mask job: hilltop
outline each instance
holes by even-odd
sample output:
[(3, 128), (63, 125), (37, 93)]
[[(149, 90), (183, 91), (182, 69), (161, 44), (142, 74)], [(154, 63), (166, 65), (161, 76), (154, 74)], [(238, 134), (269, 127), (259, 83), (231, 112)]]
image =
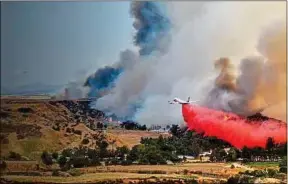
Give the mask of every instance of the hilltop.
[(52, 152), (75, 147), (84, 146), (95, 149), (96, 141), (100, 139), (105, 139), (113, 146), (121, 146), (125, 145), (131, 148), (135, 145), (140, 143), (141, 137), (150, 137), (155, 138), (159, 136), (159, 133), (146, 131), (128, 130), (121, 129), (118, 124), (111, 122), (105, 130), (101, 130), (97, 129), (97, 124), (103, 124), (108, 122), (103, 112), (89, 108), (89, 101), (67, 101), (47, 100), (47, 98), (34, 97), (26, 98), (17, 97), (9, 97), (1, 98), (1, 132), (0, 136), (1, 144), (1, 156), (5, 156), (11, 151), (19, 153), (29, 159), (39, 159), (39, 155), (45, 150)]

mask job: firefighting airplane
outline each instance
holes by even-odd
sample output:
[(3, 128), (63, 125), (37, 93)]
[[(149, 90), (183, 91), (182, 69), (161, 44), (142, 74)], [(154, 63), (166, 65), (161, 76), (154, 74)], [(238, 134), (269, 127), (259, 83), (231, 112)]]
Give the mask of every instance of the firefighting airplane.
[[(283, 122), (280, 120), (276, 119), (265, 116), (262, 115), (261, 112), (266, 109), (265, 108), (262, 108), (255, 110), (255, 112), (248, 116), (241, 117), (241, 116), (235, 114), (235, 115), (245, 119), (249, 121), (256, 121), (263, 123), (264, 121), (271, 120), (275, 122)], [(197, 101), (190, 101), (190, 97), (189, 96), (187, 101), (185, 101), (180, 99), (176, 97), (176, 98), (173, 99), (173, 101), (168, 101), (170, 105), (171, 104), (192, 104), (199, 105), (195, 102), (199, 102)], [(224, 120), (231, 119), (231, 114), (225, 114), (224, 116)]]
[(185, 101), (180, 99), (176, 97), (176, 98), (173, 99), (173, 101), (168, 101), (170, 105), (171, 104), (177, 104), (175, 103), (180, 104), (189, 104), (199, 102), (197, 101), (190, 101), (190, 97), (189, 96), (187, 101)]

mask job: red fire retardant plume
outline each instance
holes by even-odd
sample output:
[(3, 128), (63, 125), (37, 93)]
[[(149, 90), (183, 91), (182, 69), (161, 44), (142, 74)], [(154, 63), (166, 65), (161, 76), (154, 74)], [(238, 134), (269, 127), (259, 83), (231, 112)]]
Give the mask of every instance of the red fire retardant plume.
[(195, 131), (199, 133), (204, 133), (205, 136), (214, 136), (220, 139), (224, 140), (228, 142), (232, 145), (239, 149), (243, 148), (245, 146), (249, 148), (258, 147), (265, 148), (267, 139), (268, 137), (272, 137), (276, 143), (287, 143), (286, 132), (287, 123), (277, 120), (271, 118), (271, 119), (264, 121), (250, 121), (237, 115), (232, 113), (228, 113), (199, 106), (195, 105), (187, 104), (182, 104), (182, 111), (183, 117), (189, 129)]

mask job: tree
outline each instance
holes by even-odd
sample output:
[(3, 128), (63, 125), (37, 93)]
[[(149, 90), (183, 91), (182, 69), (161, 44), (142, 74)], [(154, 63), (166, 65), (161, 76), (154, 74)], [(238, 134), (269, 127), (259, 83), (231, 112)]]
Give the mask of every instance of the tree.
[(274, 148), (275, 144), (275, 142), (273, 138), (272, 137), (268, 137), (268, 138), (266, 142), (266, 148), (269, 152), (270, 151)]
[(7, 166), (6, 162), (4, 160), (0, 160), (0, 171), (2, 172), (6, 170)]
[(180, 128), (178, 127), (180, 126), (176, 125), (173, 124), (170, 129), (170, 132), (173, 136), (178, 137)]
[(89, 139), (85, 138), (82, 140), (82, 144), (86, 144), (85, 145), (89, 143)]
[(123, 146), (121, 147), (117, 147), (116, 150), (116, 155), (122, 158), (123, 160), (124, 158), (124, 156), (129, 153), (130, 150), (129, 149), (127, 146)]
[(61, 155), (58, 160), (57, 163), (58, 163), (60, 168), (62, 168), (66, 165), (67, 161), (67, 158), (65, 156)]
[(140, 147), (141, 147), (145, 146), (142, 144), (141, 145), (137, 145), (133, 146), (131, 150), (127, 156), (127, 160), (131, 160), (132, 162), (137, 160), (139, 159)]
[[(183, 156), (183, 162), (186, 162), (187, 161), (187, 157)], [(201, 155), (200, 157), (201, 161), (202, 161)]]
[(46, 151), (43, 151), (42, 156), (41, 154), (41, 159), (43, 163), (47, 166), (49, 166), (53, 164), (52, 156)]
[(18, 153), (10, 151), (9, 154), (8, 158), (10, 159), (8, 160), (13, 160), (17, 161), (21, 160), (21, 155)]
[(58, 154), (59, 153), (55, 152), (53, 154), (52, 152), (52, 156), (56, 161), (58, 158)]
[(88, 158), (87, 158), (84, 156), (75, 156), (73, 155), (69, 161), (69, 164), (73, 165), (75, 168), (80, 168), (85, 167), (89, 165), (89, 161)]
[(146, 125), (141, 125), (143, 126), (139, 126), (139, 130), (143, 130), (143, 131), (147, 130), (147, 129)]
[(72, 149), (68, 148), (63, 150), (61, 155), (65, 156), (66, 157), (71, 157), (72, 155)]
[(285, 155), (279, 165), (280, 169), (278, 170), (283, 173), (287, 173), (287, 158)]
[(217, 148), (213, 150), (211, 154), (210, 159), (212, 161), (222, 161), (226, 158), (227, 154), (224, 149)]
[(237, 153), (235, 149), (236, 148), (230, 148), (229, 152), (228, 150), (227, 161), (236, 161), (237, 157)]
[(126, 122), (122, 122), (120, 126), (123, 128), (128, 129), (126, 130), (131, 130), (138, 129), (139, 125), (138, 123), (131, 121), (124, 121)]
[(100, 151), (99, 152), (99, 156), (102, 158), (106, 157), (108, 154), (107, 147), (109, 146), (108, 142), (103, 140), (104, 141), (97, 141), (96, 144), (98, 147)]
[(275, 146), (275, 142), (273, 138), (272, 137), (268, 137), (268, 138), (266, 142), (266, 150), (267, 148), (269, 158), (271, 159), (273, 151), (273, 149)]
[(103, 123), (99, 122), (97, 124), (97, 129), (102, 129), (103, 127)]
[(251, 159), (251, 150), (245, 146), (244, 146), (242, 150), (242, 157), (249, 160)]

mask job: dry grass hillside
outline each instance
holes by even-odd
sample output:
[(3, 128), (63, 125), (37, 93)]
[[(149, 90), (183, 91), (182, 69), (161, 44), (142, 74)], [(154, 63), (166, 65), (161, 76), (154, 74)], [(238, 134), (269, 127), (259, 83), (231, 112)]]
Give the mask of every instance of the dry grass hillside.
[[(113, 141), (113, 146), (119, 146), (126, 145), (130, 147), (139, 143), (142, 137), (157, 137), (160, 135), (154, 132), (121, 130), (117, 129), (109, 129), (105, 131), (92, 130), (91, 126), (106, 119), (101, 111), (92, 111), (82, 102), (69, 101), (63, 102), (30, 99), (28, 100), (14, 98), (12, 99), (4, 98), (6, 99), (1, 99), (1, 132), (0, 136), (1, 146), (1, 156), (5, 156), (11, 151), (16, 152), (30, 159), (39, 159), (39, 155), (45, 150), (50, 152), (59, 151), (63, 149), (77, 147), (81, 145), (89, 147), (95, 147), (97, 140), (104, 135), (104, 136), (111, 144)], [(82, 141), (86, 139), (85, 143)]]

